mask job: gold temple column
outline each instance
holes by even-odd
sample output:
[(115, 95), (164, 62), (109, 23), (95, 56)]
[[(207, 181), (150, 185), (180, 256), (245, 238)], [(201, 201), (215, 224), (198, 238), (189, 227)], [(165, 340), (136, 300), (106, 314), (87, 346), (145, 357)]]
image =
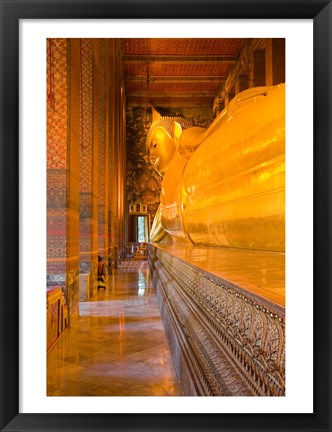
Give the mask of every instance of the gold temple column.
[(265, 58), (266, 66), (265, 64), (266, 76), (266, 85), (269, 86), (273, 85), (273, 68), (272, 49), (272, 40), (273, 39), (269, 38), (265, 40)]
[(114, 266), (114, 231), (112, 228), (113, 216), (112, 211), (113, 201), (114, 177), (113, 173), (114, 157), (114, 127), (113, 123), (114, 113), (113, 98), (114, 92), (113, 61), (114, 51), (113, 47), (114, 43), (112, 39), (108, 39), (106, 42), (106, 48), (107, 56), (106, 61), (107, 75), (106, 90), (107, 94), (108, 114), (106, 120), (107, 124), (108, 144), (108, 165), (107, 169), (108, 173), (108, 183), (106, 191), (108, 198), (108, 247), (107, 256), (109, 265)]
[(254, 56), (252, 51), (248, 57), (248, 68), (249, 84), (249, 88), (255, 87), (254, 86)]
[(274, 85), (285, 82), (285, 39), (281, 38), (276, 38), (274, 39), (266, 39), (265, 44), (265, 48), (266, 58), (265, 62), (266, 68), (266, 79), (267, 85)]
[(117, 196), (118, 186), (117, 165), (118, 151), (117, 153), (118, 133), (117, 119), (118, 113), (116, 108), (117, 106), (117, 83), (116, 85), (118, 79), (117, 68), (116, 42), (113, 38), (110, 42), (111, 58), (110, 57), (111, 78), (110, 89), (111, 93), (110, 106), (110, 125), (111, 129), (110, 149), (110, 185), (109, 189), (110, 215), (109, 223), (110, 227), (111, 247), (111, 253), (114, 267), (117, 268), (118, 261), (117, 258), (118, 238), (117, 227), (117, 216), (118, 200)]
[(285, 38), (276, 38), (272, 40), (272, 50), (273, 72), (273, 85), (285, 82), (286, 78), (285, 77)]
[(253, 54), (253, 70), (254, 74), (253, 77), (254, 87), (265, 86), (266, 84), (265, 62), (265, 50), (255, 50)]
[(126, 144), (125, 117), (126, 113), (125, 106), (124, 82), (122, 64), (122, 41), (118, 41), (117, 50), (118, 62), (117, 60), (118, 72), (117, 90), (118, 96), (117, 106), (119, 134), (118, 147), (118, 228), (119, 252), (121, 259), (125, 257), (125, 225), (124, 220), (126, 213), (125, 205), (126, 199), (125, 200), (126, 182), (126, 168), (125, 164), (126, 160)]
[(111, 172), (110, 168), (111, 164), (112, 121), (112, 47), (111, 42), (109, 39), (105, 39), (105, 161), (104, 165), (105, 175), (105, 232), (106, 236), (105, 241), (105, 263), (111, 272), (112, 257), (111, 244), (112, 244), (110, 223), (111, 215), (110, 207), (111, 203), (110, 198), (110, 192)]
[(94, 42), (94, 124), (94, 138), (98, 143), (98, 155), (95, 161), (98, 165), (98, 253), (104, 257), (107, 256), (107, 240), (108, 236), (107, 221), (107, 209), (105, 200), (106, 196), (107, 162), (108, 152), (106, 149), (106, 102), (105, 51), (105, 39), (95, 39)]
[(119, 258), (124, 256), (124, 222), (125, 212), (124, 208), (125, 198), (125, 186), (126, 182), (125, 177), (125, 133), (124, 129), (125, 125), (125, 109), (124, 105), (125, 101), (123, 90), (123, 79), (121, 49), (121, 41), (113, 39), (109, 41), (110, 59), (110, 105), (109, 109), (110, 127), (109, 132), (110, 137), (109, 150), (109, 168), (110, 172), (108, 194), (109, 192), (109, 227), (111, 243), (111, 254), (113, 258), (113, 266), (117, 266)]
[[(127, 124), (126, 121), (126, 97), (124, 83), (122, 79), (121, 106), (122, 104), (122, 140), (123, 144), (122, 155), (122, 171), (124, 178), (126, 178), (127, 166), (127, 156), (126, 133)], [(128, 238), (128, 225), (125, 220), (128, 216), (127, 196), (126, 193), (127, 189), (126, 186), (126, 182), (122, 182), (122, 234), (122, 256), (125, 257), (126, 255), (126, 246), (127, 246), (126, 242)]]

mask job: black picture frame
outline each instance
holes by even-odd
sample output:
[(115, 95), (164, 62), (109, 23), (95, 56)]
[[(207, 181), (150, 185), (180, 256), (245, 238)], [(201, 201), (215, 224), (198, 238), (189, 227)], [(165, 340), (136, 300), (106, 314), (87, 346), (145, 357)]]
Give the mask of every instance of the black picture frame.
[[(332, 430), (331, 411), (331, 363), (331, 227), (331, 114), (331, 37), (332, 7), (330, 1), (310, 0), (258, 0), (154, 1), (70, 0), (66, 1), (0, 0), (1, 27), (1, 119), (0, 176), (1, 251), (0, 270), (1, 282), (0, 317), (1, 321), (0, 418), (1, 431), (196, 431), (318, 431), (323, 432)], [(147, 18), (184, 19), (188, 18), (261, 19), (274, 18), (313, 19), (314, 27), (314, 282), (314, 414), (95, 414), (19, 414), (19, 259), (19, 178), (19, 19), (54, 19)], [(301, 293), (300, 287), (295, 287), (299, 292), (299, 305)]]

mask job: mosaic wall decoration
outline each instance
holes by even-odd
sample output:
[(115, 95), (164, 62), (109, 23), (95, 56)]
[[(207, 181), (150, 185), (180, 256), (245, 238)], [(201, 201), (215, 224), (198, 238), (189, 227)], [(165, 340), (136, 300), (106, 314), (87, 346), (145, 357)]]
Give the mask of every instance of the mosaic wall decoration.
[(149, 162), (147, 156), (145, 142), (146, 138), (151, 122), (151, 114), (146, 113), (143, 108), (133, 108), (127, 110), (127, 129), (126, 133), (127, 141), (127, 204), (131, 203), (142, 202), (147, 205), (149, 213), (155, 213), (158, 207), (159, 203), (160, 186), (161, 178), (155, 171), (153, 167)]
[(93, 113), (92, 108), (93, 99), (92, 90), (93, 70), (92, 55), (93, 53), (92, 48), (93, 48), (91, 39), (81, 39), (81, 81), (80, 96), (81, 100), (80, 109), (80, 144), (81, 148), (80, 163), (80, 192), (90, 192), (92, 187), (92, 172), (93, 134)]
[(47, 169), (47, 209), (66, 209), (66, 191), (67, 169)]
[(68, 48), (66, 39), (47, 39), (47, 168), (47, 285), (54, 283), (65, 287), (66, 259), (67, 237), (67, 139), (68, 135), (67, 120), (68, 106), (67, 102), (68, 94), (68, 79), (67, 58)]
[(68, 302), (69, 316), (69, 323), (76, 320), (78, 316), (79, 288), (79, 208), (80, 186), (80, 127), (81, 123), (80, 108), (81, 101), (80, 80), (80, 70), (79, 66), (81, 61), (81, 45), (79, 39), (70, 39), (68, 42), (69, 46), (68, 57), (68, 68), (69, 72), (68, 91), (68, 158), (67, 162), (68, 170), (67, 193), (67, 225), (66, 272), (66, 297)]
[(66, 169), (67, 130), (67, 39), (48, 39), (47, 42), (47, 168), (56, 169)]
[(98, 204), (103, 206), (105, 195), (105, 151), (106, 137), (105, 133), (106, 119), (106, 106), (105, 93), (106, 89), (105, 84), (105, 41), (101, 39), (96, 55), (99, 57), (95, 59), (99, 64), (98, 70), (94, 73), (98, 74), (98, 77), (95, 77), (95, 85), (94, 96), (98, 96), (97, 97), (94, 103), (98, 103), (97, 112), (98, 117), (94, 119), (98, 124), (98, 161), (99, 165), (98, 174)]
[(69, 321), (76, 319), (77, 314), (78, 292), (79, 231), (79, 166), (80, 94), (80, 70), (77, 66), (80, 62), (80, 49), (79, 40), (47, 39), (47, 46), (47, 231), (47, 284), (58, 282), (64, 288), (69, 314)]
[(95, 42), (96, 46), (95, 57), (95, 65), (99, 65), (95, 73), (99, 75), (94, 77), (94, 94), (95, 102), (97, 105), (94, 112), (97, 114), (95, 127), (98, 127), (98, 134), (94, 134), (98, 136), (98, 248), (99, 254), (103, 256), (107, 253), (108, 239), (107, 203), (106, 200), (106, 184), (108, 160), (108, 150), (106, 147), (106, 85), (106, 48), (104, 39), (101, 39)]
[[(123, 256), (125, 232), (123, 213), (125, 192), (121, 181), (125, 176), (124, 117), (118, 107), (124, 102), (121, 97), (122, 72), (120, 66), (121, 47), (118, 40), (92, 39), (47, 39), (47, 155), (47, 237), (47, 286), (61, 286), (64, 290), (69, 312), (69, 323), (78, 317), (79, 288), (79, 272), (91, 272), (91, 283), (93, 284), (96, 273), (98, 253), (115, 262)], [(149, 187), (153, 190), (157, 186), (151, 183)]]
[(79, 269), (80, 273), (91, 273), (90, 282), (93, 287), (97, 279), (97, 257), (98, 253), (97, 244), (97, 230), (98, 224), (97, 211), (98, 189), (98, 162), (93, 161), (97, 151), (93, 150), (99, 145), (94, 141), (93, 128), (93, 46), (94, 42), (93, 39), (81, 39), (81, 84), (80, 95), (81, 99), (80, 118), (80, 191), (80, 254)]

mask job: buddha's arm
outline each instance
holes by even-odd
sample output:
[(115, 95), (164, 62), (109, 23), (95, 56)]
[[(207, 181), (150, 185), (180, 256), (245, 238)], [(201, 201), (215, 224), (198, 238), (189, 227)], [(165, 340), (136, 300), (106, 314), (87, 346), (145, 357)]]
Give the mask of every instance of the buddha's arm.
[(206, 129), (198, 127), (192, 127), (183, 131), (179, 140), (178, 153), (183, 155), (185, 158), (189, 159), (194, 151), (198, 148), (201, 143), (206, 132)]
[(161, 206), (160, 203), (154, 219), (150, 234), (150, 241), (153, 242), (161, 242), (167, 236), (167, 232), (164, 229), (161, 224)]

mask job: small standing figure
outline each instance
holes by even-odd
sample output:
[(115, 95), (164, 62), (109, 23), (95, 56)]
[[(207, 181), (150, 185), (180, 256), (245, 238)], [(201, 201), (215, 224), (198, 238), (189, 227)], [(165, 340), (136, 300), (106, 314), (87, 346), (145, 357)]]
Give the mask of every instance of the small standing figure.
[(106, 289), (106, 282), (105, 278), (106, 274), (105, 263), (104, 265), (102, 257), (98, 255), (98, 290), (101, 288)]

